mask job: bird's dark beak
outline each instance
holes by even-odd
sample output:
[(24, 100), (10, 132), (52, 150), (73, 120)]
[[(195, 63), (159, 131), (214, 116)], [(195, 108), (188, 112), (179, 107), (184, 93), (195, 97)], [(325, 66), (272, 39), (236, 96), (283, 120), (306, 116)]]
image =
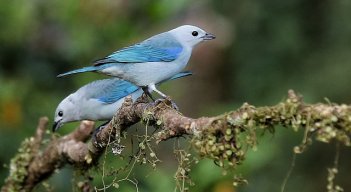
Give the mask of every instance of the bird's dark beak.
[(203, 40), (211, 40), (216, 38), (213, 34), (207, 33), (203, 36), (202, 35)]
[(59, 121), (54, 122), (52, 129), (53, 132), (57, 131), (63, 124), (60, 122), (63, 120), (59, 120)]

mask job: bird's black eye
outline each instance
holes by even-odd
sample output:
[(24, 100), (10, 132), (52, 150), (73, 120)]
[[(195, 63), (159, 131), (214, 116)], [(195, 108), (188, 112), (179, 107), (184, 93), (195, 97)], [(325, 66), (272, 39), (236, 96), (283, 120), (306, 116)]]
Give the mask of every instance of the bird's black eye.
[(58, 114), (58, 116), (62, 117), (63, 115), (63, 111), (59, 111)]
[(192, 34), (193, 36), (197, 36), (198, 34), (198, 32), (197, 31), (193, 31)]

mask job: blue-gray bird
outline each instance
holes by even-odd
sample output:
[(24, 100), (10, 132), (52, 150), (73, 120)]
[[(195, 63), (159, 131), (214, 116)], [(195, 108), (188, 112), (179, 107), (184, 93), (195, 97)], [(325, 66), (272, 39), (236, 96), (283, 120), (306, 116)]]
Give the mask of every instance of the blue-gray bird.
[(58, 77), (79, 73), (88, 72), (96, 72), (120, 78), (130, 82), (142, 88), (145, 93), (153, 99), (149, 91), (150, 90), (155, 91), (164, 98), (167, 97), (154, 86), (158, 83), (168, 79), (175, 75), (184, 69), (190, 58), (194, 46), (203, 41), (207, 40), (211, 40), (215, 38), (215, 36), (195, 26), (188, 25), (184, 25), (166, 32), (153, 36), (141, 42), (114, 52), (102, 59), (95, 61), (93, 66), (82, 68), (58, 75)]
[[(61, 127), (64, 123), (76, 121), (87, 120), (91, 120), (95, 121), (102, 120), (110, 120), (124, 102), (126, 96), (131, 95), (133, 102), (142, 95), (143, 91), (138, 87), (129, 82), (116, 78), (109, 79), (99, 80), (90, 83), (82, 87), (75, 92), (71, 94), (61, 101), (56, 110), (54, 120), (53, 131), (55, 131)], [(170, 78), (170, 80), (176, 79), (188, 76), (193, 73), (187, 71), (185, 72), (181, 72)]]

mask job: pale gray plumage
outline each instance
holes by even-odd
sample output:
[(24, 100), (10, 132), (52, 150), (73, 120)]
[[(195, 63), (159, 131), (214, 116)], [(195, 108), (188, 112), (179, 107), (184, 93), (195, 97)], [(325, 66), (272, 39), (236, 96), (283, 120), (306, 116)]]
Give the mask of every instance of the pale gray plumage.
[[(95, 81), (84, 86), (79, 89), (75, 92), (71, 94), (60, 102), (55, 112), (55, 122), (53, 127), (53, 131), (57, 130), (60, 127), (65, 123), (74, 121), (87, 120), (91, 120), (95, 121), (100, 120), (110, 120), (117, 111), (121, 106), (126, 96), (130, 95), (134, 101), (141, 96), (143, 92), (140, 88), (129, 82), (115, 78), (107, 79)], [(170, 78), (171, 80), (180, 78), (191, 75), (191, 72), (181, 72)]]
[(210, 40), (216, 38), (211, 34), (207, 33), (203, 30), (195, 26), (188, 25), (184, 25), (169, 31), (154, 36), (142, 42), (129, 47), (124, 48), (111, 54), (106, 57), (95, 62), (93, 66), (82, 68), (59, 75), (59, 77), (88, 71), (101, 73), (126, 80), (140, 87), (148, 88), (143, 90), (147, 92), (149, 90), (155, 91), (165, 98), (167, 96), (155, 88), (155, 85), (158, 83), (170, 78), (184, 69), (190, 58), (194, 46), (205, 40)]

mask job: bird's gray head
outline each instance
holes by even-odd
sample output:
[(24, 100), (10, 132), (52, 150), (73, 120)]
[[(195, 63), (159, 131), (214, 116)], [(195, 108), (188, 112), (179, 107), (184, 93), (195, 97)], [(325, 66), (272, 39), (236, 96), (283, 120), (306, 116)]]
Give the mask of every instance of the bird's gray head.
[(64, 123), (69, 122), (76, 121), (78, 117), (77, 107), (75, 106), (75, 102), (73, 98), (74, 98), (74, 94), (71, 94), (63, 100), (61, 102), (56, 109), (55, 113), (54, 118), (53, 132), (57, 131)]
[(215, 39), (215, 36), (212, 34), (208, 33), (202, 29), (198, 27), (190, 25), (184, 25), (169, 31), (183, 46), (192, 47), (203, 41)]

